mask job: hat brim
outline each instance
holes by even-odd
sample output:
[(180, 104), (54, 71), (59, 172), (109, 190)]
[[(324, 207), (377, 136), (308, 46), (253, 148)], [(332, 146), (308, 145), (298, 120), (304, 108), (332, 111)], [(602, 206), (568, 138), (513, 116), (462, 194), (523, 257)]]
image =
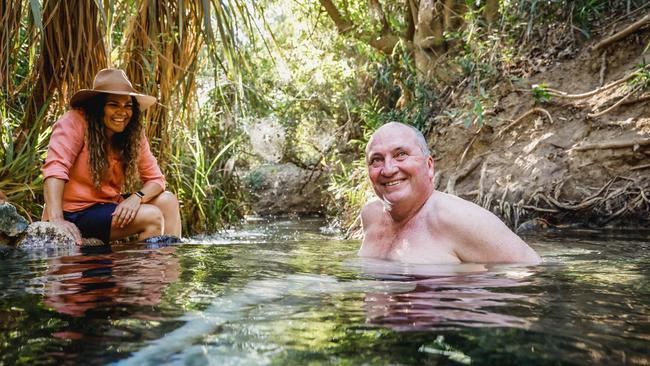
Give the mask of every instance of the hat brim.
[(157, 98), (151, 96), (138, 93), (131, 92), (125, 91), (101, 91), (89, 89), (83, 89), (78, 91), (71, 97), (70, 102), (70, 107), (79, 107), (82, 103), (90, 98), (102, 93), (106, 94), (127, 95), (135, 97), (138, 102), (140, 111), (143, 111), (147, 109), (151, 106), (156, 103)]

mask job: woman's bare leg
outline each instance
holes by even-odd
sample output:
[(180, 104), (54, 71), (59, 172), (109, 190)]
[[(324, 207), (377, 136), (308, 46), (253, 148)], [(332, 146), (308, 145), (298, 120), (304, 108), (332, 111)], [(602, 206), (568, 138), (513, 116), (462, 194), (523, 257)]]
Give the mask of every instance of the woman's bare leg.
[(175, 195), (168, 191), (164, 191), (156, 197), (147, 203), (154, 205), (160, 209), (164, 218), (164, 226), (163, 233), (169, 235), (173, 235), (180, 238), (181, 236), (181, 220), (178, 200)]
[(125, 238), (133, 235), (138, 234), (138, 240), (143, 240), (149, 237), (163, 235), (165, 220), (162, 211), (157, 206), (150, 204), (142, 204), (139, 209), (133, 221), (129, 224), (122, 228), (111, 226), (110, 240), (116, 240)]

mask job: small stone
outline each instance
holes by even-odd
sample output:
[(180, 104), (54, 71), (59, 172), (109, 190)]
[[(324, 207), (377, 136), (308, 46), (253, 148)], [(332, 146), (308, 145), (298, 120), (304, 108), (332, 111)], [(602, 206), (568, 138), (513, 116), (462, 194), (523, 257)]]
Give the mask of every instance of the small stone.
[(84, 247), (95, 247), (107, 245), (101, 240), (96, 238), (84, 238), (83, 237), (81, 246)]

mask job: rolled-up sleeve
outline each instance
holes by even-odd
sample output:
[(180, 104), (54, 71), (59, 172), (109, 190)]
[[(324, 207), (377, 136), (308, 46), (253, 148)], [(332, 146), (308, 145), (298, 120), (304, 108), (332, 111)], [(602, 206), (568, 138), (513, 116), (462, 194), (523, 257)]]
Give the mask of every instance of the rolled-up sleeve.
[(48, 148), (47, 156), (42, 169), (44, 179), (51, 177), (57, 178), (68, 181), (70, 170), (84, 145), (85, 123), (83, 117), (79, 111), (72, 110), (65, 113), (53, 126)]
[(140, 177), (143, 183), (152, 182), (157, 183), (164, 190), (166, 187), (166, 181), (157, 163), (156, 159), (151, 152), (148, 140), (144, 135), (140, 147), (138, 170), (139, 168)]

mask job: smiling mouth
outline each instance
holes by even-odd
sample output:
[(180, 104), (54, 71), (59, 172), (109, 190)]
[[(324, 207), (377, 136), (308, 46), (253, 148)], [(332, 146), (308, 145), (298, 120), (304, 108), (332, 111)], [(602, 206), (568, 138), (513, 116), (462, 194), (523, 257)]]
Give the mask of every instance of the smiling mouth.
[(398, 181), (393, 181), (385, 183), (384, 182), (384, 186), (394, 186), (399, 184), (402, 183), (402, 180), (396, 180)]

